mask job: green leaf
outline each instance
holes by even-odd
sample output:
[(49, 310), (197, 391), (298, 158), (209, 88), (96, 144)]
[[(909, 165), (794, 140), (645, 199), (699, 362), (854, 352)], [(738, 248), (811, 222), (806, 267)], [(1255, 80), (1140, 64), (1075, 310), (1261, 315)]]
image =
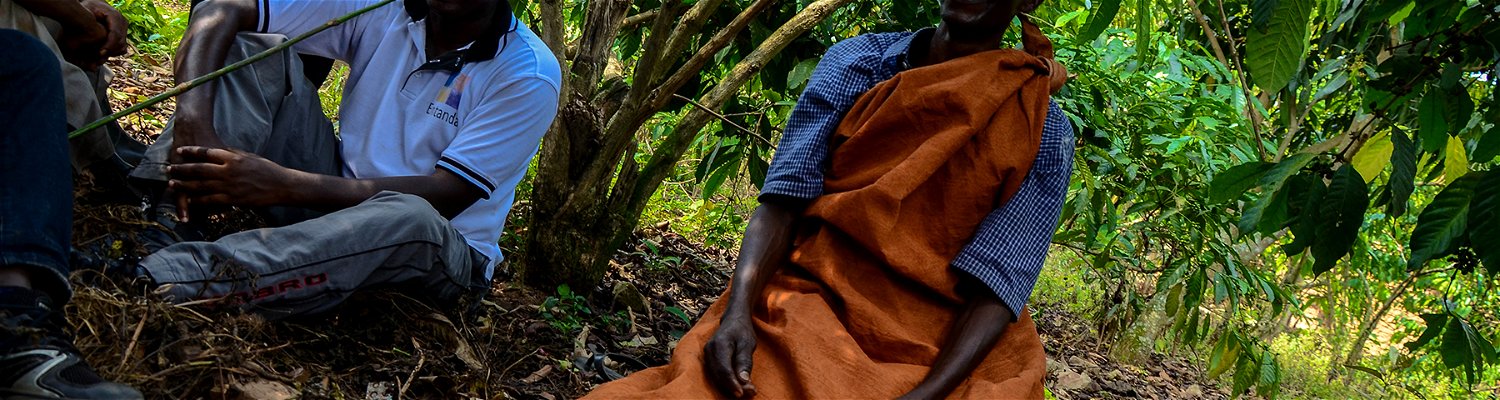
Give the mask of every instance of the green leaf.
[(1240, 341), (1232, 334), (1227, 332), (1219, 338), (1211, 354), (1207, 378), (1211, 380), (1216, 378), (1234, 366), (1236, 362), (1240, 357)]
[(1404, 345), (1410, 351), (1416, 351), (1440, 335), (1447, 321), (1448, 314), (1422, 314), (1421, 317), (1425, 323), (1426, 327), (1422, 334), (1414, 341)]
[(814, 58), (803, 60), (794, 66), (788, 75), (787, 82), (788, 89), (801, 88), (807, 82), (814, 70), (819, 60)]
[(1500, 277), (1500, 172), (1492, 171), (1477, 174), (1483, 174), (1476, 185), (1471, 203), (1468, 225), (1468, 234), (1471, 245), (1475, 253), (1488, 270), (1492, 277)]
[(1181, 305), (1183, 289), (1184, 285), (1173, 285), (1168, 294), (1165, 307), (1165, 311), (1168, 316), (1174, 316), (1179, 310)]
[(1422, 148), (1428, 152), (1438, 152), (1444, 150), (1449, 134), (1449, 129), (1447, 117), (1448, 99), (1441, 91), (1435, 88), (1427, 92), (1419, 106), (1419, 134), (1422, 140)]
[(1135, 42), (1137, 59), (1141, 62), (1141, 65), (1148, 65), (1152, 59), (1151, 48), (1152, 39), (1155, 28), (1152, 7), (1156, 0), (1137, 0), (1135, 13), (1137, 17), (1137, 23), (1135, 29), (1136, 38)]
[(1359, 371), (1364, 372), (1378, 379), (1384, 380), (1384, 374), (1372, 368), (1359, 365), (1347, 364), (1344, 367)]
[(1393, 153), (1393, 144), (1389, 134), (1382, 133), (1365, 142), (1353, 159), (1352, 163), (1363, 178), (1367, 184), (1372, 181), (1391, 163), (1391, 157)]
[(1471, 161), (1479, 163), (1487, 163), (1494, 160), (1495, 156), (1500, 155), (1500, 132), (1493, 127), (1485, 131), (1479, 139), (1474, 151), (1471, 155)]
[(1315, 275), (1331, 270), (1342, 257), (1347, 254), (1357, 239), (1359, 230), (1362, 225), (1365, 211), (1368, 206), (1368, 186), (1351, 165), (1346, 164), (1335, 173), (1320, 207), (1318, 218), (1321, 222), (1317, 230), (1317, 237), (1312, 246), (1312, 253), (1315, 259), (1312, 269)]
[(1447, 186), (1421, 213), (1416, 227), (1413, 231), (1410, 245), (1411, 253), (1408, 265), (1408, 270), (1419, 270), (1429, 261), (1451, 254), (1466, 233), (1468, 215), (1474, 188), (1480, 175), (1476, 174), (1459, 179)]
[(1389, 188), (1391, 195), (1389, 214), (1394, 217), (1399, 217), (1405, 213), (1410, 197), (1414, 190), (1415, 185), (1416, 159), (1416, 148), (1407, 134), (1398, 130), (1392, 136), (1393, 151), (1391, 155), (1392, 172), (1389, 182)]
[[(1312, 161), (1314, 156), (1310, 154), (1299, 154), (1283, 160), (1271, 169), (1261, 178), (1260, 183), (1262, 190), (1262, 195), (1251, 207), (1245, 210), (1238, 224), (1239, 231), (1241, 236), (1256, 230), (1261, 226), (1261, 220), (1268, 208), (1272, 207), (1288, 178)], [(1280, 200), (1285, 201), (1284, 197)]]
[(1269, 351), (1262, 353), (1260, 365), (1258, 381), (1256, 387), (1256, 393), (1261, 396), (1270, 399), (1276, 398), (1279, 393), (1280, 375), (1280, 368), (1273, 355)]
[(1446, 146), (1444, 165), (1444, 179), (1448, 182), (1454, 182), (1470, 172), (1470, 165), (1466, 149), (1462, 140), (1449, 140)]
[(1467, 376), (1471, 382), (1474, 380), (1477, 370), (1485, 363), (1485, 359), (1491, 357), (1492, 347), (1468, 322), (1460, 318), (1453, 317), (1449, 320), (1443, 336), (1443, 342), (1439, 352), (1445, 365), (1449, 368), (1464, 368)]
[(759, 188), (764, 184), (768, 170), (769, 164), (765, 158), (755, 154), (747, 155), (747, 164), (752, 184)]
[(1253, 357), (1243, 356), (1238, 360), (1232, 386), (1231, 398), (1248, 391), (1258, 380), (1258, 376), (1261, 372), (1259, 365)]
[(722, 186), (731, 174), (738, 171), (738, 164), (729, 164), (715, 170), (704, 183), (701, 192), (701, 199), (708, 200), (712, 198)]
[(1251, 7), (1252, 27), (1257, 30), (1265, 31), (1269, 26), (1271, 20), (1274, 15), (1279, 4), (1279, 0), (1252, 0)]
[(1081, 42), (1085, 42), (1092, 41), (1105, 31), (1111, 24), (1117, 15), (1121, 4), (1121, 0), (1102, 0), (1099, 5), (1090, 16), (1088, 24), (1080, 34), (1079, 38)]
[(685, 323), (690, 324), (693, 322), (691, 320), (683, 310), (677, 307), (668, 306), (665, 309), (666, 312), (677, 317)]
[(1309, 48), (1308, 33), (1314, 0), (1280, 0), (1265, 29), (1253, 29), (1249, 32), (1246, 45), (1245, 65), (1249, 70), (1256, 85), (1269, 92), (1278, 92), (1285, 89), (1302, 64)]
[(1233, 167), (1214, 177), (1209, 189), (1209, 201), (1213, 204), (1218, 204), (1239, 197), (1254, 186), (1276, 163), (1253, 161)]
[(1282, 249), (1288, 256), (1300, 253), (1312, 246), (1317, 238), (1317, 229), (1323, 223), (1320, 216), (1322, 202), (1327, 194), (1328, 187), (1319, 176), (1304, 173), (1293, 177), (1294, 191), (1290, 192), (1290, 199), (1291, 212), (1295, 214), (1294, 220), (1289, 223), (1294, 240)]

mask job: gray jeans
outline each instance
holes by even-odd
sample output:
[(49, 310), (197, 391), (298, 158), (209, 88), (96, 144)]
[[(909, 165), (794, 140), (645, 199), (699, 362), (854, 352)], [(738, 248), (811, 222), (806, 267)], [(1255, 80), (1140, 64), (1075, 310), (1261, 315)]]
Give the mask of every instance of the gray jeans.
[[(159, 286), (157, 292), (176, 302), (216, 299), (274, 318), (321, 312), (334, 307), (357, 290), (380, 287), (391, 288), (451, 306), (490, 287), (483, 274), (489, 258), (471, 246), (425, 199), (407, 194), (383, 192), (355, 206), (310, 219), (298, 218), (299, 209), (272, 210), (272, 217), (289, 225), (234, 233), (213, 242), (182, 242), (147, 256), (140, 264)], [(304, 77), (296, 54), (280, 53), (219, 79), (215, 103), (215, 129), (229, 146), (251, 151), (289, 168), (338, 176), (337, 141), (327, 120), (322, 115), (315, 91)], [(147, 154), (147, 159), (131, 176), (149, 179), (165, 179), (166, 155), (171, 143), (171, 123)], [(226, 62), (242, 59), (286, 40), (279, 35), (241, 34)]]

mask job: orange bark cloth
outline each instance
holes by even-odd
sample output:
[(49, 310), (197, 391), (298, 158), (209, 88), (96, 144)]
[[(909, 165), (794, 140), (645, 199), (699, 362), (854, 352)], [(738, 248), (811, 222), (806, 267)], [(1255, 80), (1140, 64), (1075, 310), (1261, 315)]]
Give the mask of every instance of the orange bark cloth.
[[(757, 338), (751, 377), (760, 398), (894, 398), (915, 387), (928, 372), (964, 303), (954, 290), (962, 273), (949, 265), (986, 217), (1017, 191), (1037, 153), (1048, 106), (1050, 44), (1031, 26), (1027, 26), (1027, 46), (1036, 56), (1017, 50), (995, 50), (903, 72), (865, 93), (846, 115), (832, 140), (831, 165), (826, 177), (825, 193), (807, 209), (790, 262), (772, 277), (753, 315)], [(723, 397), (706, 377), (702, 363), (704, 346), (718, 326), (728, 300), (727, 291), (680, 341), (668, 365), (641, 371), (597, 388), (588, 398), (700, 398)], [(1045, 357), (1035, 326), (1024, 309), (973, 373), (951, 396), (958, 398), (1042, 398)]]

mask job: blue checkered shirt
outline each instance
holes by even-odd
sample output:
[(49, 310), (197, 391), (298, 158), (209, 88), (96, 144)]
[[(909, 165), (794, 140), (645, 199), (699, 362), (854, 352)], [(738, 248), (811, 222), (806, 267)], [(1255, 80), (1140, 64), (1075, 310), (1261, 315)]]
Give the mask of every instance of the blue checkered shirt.
[[(1049, 109), (1037, 157), (1016, 194), (986, 218), (972, 239), (952, 262), (953, 266), (970, 274), (987, 285), (1017, 315), (1026, 305), (1043, 264), (1065, 200), (1073, 158), (1073, 128), (1054, 102)], [(773, 195), (810, 200), (823, 194), (824, 175), (829, 151), (828, 142), (844, 115), (864, 92), (908, 68), (906, 57), (915, 32), (864, 34), (839, 42), (829, 49), (817, 66), (791, 115), (762, 187), (762, 201)]]

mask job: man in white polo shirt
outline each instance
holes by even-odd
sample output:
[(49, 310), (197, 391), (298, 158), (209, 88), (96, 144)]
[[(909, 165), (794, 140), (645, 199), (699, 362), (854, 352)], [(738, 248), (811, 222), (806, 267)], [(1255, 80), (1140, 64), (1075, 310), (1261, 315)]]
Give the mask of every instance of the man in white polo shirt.
[[(330, 213), (298, 222), (295, 213), (272, 213), (272, 222), (290, 225), (231, 234), (213, 242), (183, 241), (158, 250), (141, 261), (141, 270), (175, 301), (221, 298), (273, 317), (325, 311), (356, 290), (378, 286), (392, 287), (449, 304), (487, 289), (501, 255), (497, 243), (518, 184), (556, 112), (561, 78), (557, 60), (540, 39), (514, 17), (506, 0), (408, 0), (383, 6), (294, 45), (294, 51), (345, 61), (351, 66), (340, 110), (339, 138), (334, 137), (295, 54), (280, 54), (181, 95), (172, 123), (134, 176), (168, 180), (167, 205), (175, 205), (179, 222), (202, 217), (188, 212), (203, 204), (310, 209)], [(209, 0), (196, 8), (177, 57), (177, 81), (191, 80), (370, 4), (375, 0)]]

